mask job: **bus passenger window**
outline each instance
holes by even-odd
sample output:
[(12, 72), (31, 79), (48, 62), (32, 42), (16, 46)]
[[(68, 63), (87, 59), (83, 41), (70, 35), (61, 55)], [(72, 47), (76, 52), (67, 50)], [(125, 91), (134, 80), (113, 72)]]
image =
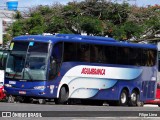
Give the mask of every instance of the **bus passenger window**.
[(147, 59), (148, 57), (147, 62), (148, 67), (149, 66), (153, 66), (155, 63), (155, 59), (154, 58), (156, 57), (153, 57), (157, 55), (153, 53), (156, 53), (152, 50), (147, 50)]
[(98, 60), (98, 47), (95, 45), (91, 45), (90, 48), (90, 53), (91, 51), (90, 56), (90, 61), (93, 62), (97, 62)]
[(116, 64), (117, 62), (117, 47), (113, 46), (105, 46), (105, 56), (107, 60), (106, 63), (111, 64)]
[(82, 44), (81, 43), (80, 48), (78, 51), (78, 55), (80, 55), (80, 61), (83, 62), (90, 62), (90, 48), (89, 44)]
[(65, 62), (72, 61), (76, 61), (77, 59), (77, 53), (76, 49), (77, 47), (77, 43), (75, 43), (65, 42), (64, 45), (64, 54), (63, 61)]

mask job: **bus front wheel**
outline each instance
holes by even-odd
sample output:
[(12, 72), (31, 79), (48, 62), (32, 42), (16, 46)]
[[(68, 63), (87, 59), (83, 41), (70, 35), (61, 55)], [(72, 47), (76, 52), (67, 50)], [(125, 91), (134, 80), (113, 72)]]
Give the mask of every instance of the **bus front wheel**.
[(60, 98), (54, 99), (56, 105), (57, 104), (63, 104), (67, 103), (69, 94), (69, 92), (65, 86), (63, 86), (62, 88), (61, 86), (59, 97)]
[(11, 95), (9, 95), (8, 98), (8, 103), (14, 103), (15, 101), (15, 97)]
[(126, 106), (128, 102), (128, 92), (124, 89), (125, 90), (121, 90), (123, 91), (121, 92), (119, 100), (118, 105), (122, 106)]
[(46, 102), (46, 100), (44, 99), (38, 99), (39, 104), (45, 104)]

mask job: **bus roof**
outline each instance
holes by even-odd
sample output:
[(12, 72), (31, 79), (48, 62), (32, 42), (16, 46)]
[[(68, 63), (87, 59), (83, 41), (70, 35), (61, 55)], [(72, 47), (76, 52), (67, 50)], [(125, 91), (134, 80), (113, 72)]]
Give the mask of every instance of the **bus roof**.
[(51, 35), (47, 36), (41, 35), (28, 35), (20, 36), (13, 38), (13, 41), (27, 41), (25, 40), (32, 41), (36, 41), (47, 42), (52, 41), (50, 42), (55, 43), (59, 41), (74, 42), (88, 43), (97, 44), (101, 44), (114, 46), (131, 47), (146, 48), (153, 49), (157, 49), (157, 46), (152, 44), (133, 43), (125, 42), (120, 42), (112, 38), (107, 37), (93, 36), (85, 36), (77, 34), (59, 34), (55, 35)]
[(104, 41), (111, 42), (117, 42), (115, 39), (108, 37), (92, 36), (85, 36), (81, 35), (77, 34), (79, 35), (75, 34), (57, 34), (56, 37), (66, 38), (71, 39), (77, 39), (90, 40)]

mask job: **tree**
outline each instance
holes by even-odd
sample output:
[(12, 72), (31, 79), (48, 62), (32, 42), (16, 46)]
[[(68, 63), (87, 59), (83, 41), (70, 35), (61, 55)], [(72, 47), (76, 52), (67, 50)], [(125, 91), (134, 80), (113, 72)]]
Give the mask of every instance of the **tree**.
[(6, 45), (12, 38), (10, 34), (4, 34), (3, 37), (3, 44)]
[(20, 11), (16, 11), (16, 14), (13, 15), (13, 18), (17, 20), (19, 20), (23, 18), (21, 12)]
[(155, 38), (155, 34), (159, 33), (160, 27), (160, 6), (158, 5), (154, 5), (156, 6), (141, 7), (133, 6), (131, 11), (132, 11), (129, 17), (129, 20), (132, 21), (140, 26), (141, 26), (142, 31), (141, 34), (137, 40), (140, 39), (140, 40), (151, 39)]
[(123, 40), (127, 40), (133, 37), (137, 37), (136, 38), (140, 37), (141, 33), (142, 35), (143, 29), (140, 25), (139, 25), (131, 21), (128, 21), (123, 24), (115, 27), (117, 28), (114, 28), (113, 33), (113, 37), (115, 37), (117, 39)]
[(49, 23), (47, 28), (46, 31), (52, 33), (57, 33), (62, 32), (60, 31), (65, 29), (65, 28), (64, 24), (65, 26), (65, 22), (63, 18), (55, 16), (56, 17), (53, 17), (50, 21), (50, 23)]
[(77, 1), (70, 2), (66, 5), (57, 4), (57, 3), (50, 6), (37, 6), (36, 8), (32, 8), (28, 14), (28, 18), (23, 18), (18, 11), (15, 17), (17, 20), (11, 28), (13, 33), (12, 35), (15, 36), (27, 33), (32, 34), (42, 34), (43, 32), (56, 33), (71, 33), (80, 34), (85, 32), (89, 35), (97, 35), (113, 37), (117, 39), (125, 40), (129, 40), (132, 38), (137, 39), (135, 40), (141, 39), (154, 38), (156, 34), (160, 32), (160, 7), (159, 5), (144, 7), (139, 7), (135, 5), (130, 5), (126, 2), (121, 3), (123, 4), (114, 3), (110, 1), (102, 0), (84, 0), (86, 1), (76, 2)]
[(80, 20), (79, 18), (80, 22), (80, 27), (82, 32), (86, 32), (88, 36), (89, 35), (102, 35), (103, 28), (102, 23), (99, 19), (93, 17), (85, 16), (83, 18), (82, 16)]
[(44, 32), (45, 28), (44, 23), (44, 19), (42, 15), (38, 13), (34, 13), (30, 15), (32, 16), (28, 19), (28, 23), (26, 23), (30, 26), (28, 32), (30, 34), (42, 34)]
[(15, 21), (11, 27), (12, 33), (12, 35), (11, 33), (12, 37), (13, 37), (25, 34), (22, 32), (24, 31), (23, 28), (23, 22), (21, 21), (16, 21), (16, 23)]

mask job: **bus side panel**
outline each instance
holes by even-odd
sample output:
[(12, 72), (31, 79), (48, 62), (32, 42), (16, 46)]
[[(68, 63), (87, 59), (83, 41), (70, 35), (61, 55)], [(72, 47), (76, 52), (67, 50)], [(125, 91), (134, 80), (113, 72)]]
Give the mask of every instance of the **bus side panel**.
[[(156, 80), (152, 80), (152, 78), (156, 78), (156, 74), (154, 70), (153, 72), (153, 67), (136, 67), (116, 66), (109, 65), (105, 66), (99, 66), (99, 64), (93, 64), (87, 65), (89, 64), (84, 65), (77, 63), (65, 62), (67, 63), (63, 63), (61, 71), (62, 79), (59, 86), (58, 87), (57, 94), (57, 98), (59, 95), (59, 91), (62, 85), (64, 84), (68, 85), (69, 89), (70, 98), (94, 99), (113, 100), (118, 100), (122, 89), (125, 88), (129, 91), (129, 97), (132, 91), (132, 90), (136, 88), (140, 94), (140, 100), (145, 101), (143, 100), (149, 99), (153, 99), (155, 98), (154, 93), (155, 88)], [(90, 75), (90, 73), (83, 75), (83, 68), (93, 68), (98, 69), (105, 69), (106, 73), (106, 76), (100, 75), (97, 77), (96, 75), (95, 77)], [(108, 75), (114, 76), (113, 77), (112, 79), (107, 78), (107, 74)], [(122, 71), (115, 72), (117, 69), (121, 70)], [(110, 69), (115, 69), (111, 72), (110, 73)], [(120, 77), (116, 79), (116, 78), (119, 74)], [(86, 95), (86, 97), (83, 95), (88, 94), (88, 98)], [(135, 70), (133, 73), (131, 71)]]
[(127, 89), (129, 95), (129, 97), (131, 93), (134, 88), (138, 88), (139, 92), (141, 87), (141, 82), (137, 79), (132, 81), (128, 81), (122, 80), (124, 81), (118, 81), (113, 87), (109, 89), (101, 90), (93, 97), (91, 98), (93, 99), (108, 100), (119, 100), (119, 99), (121, 92), (124, 88)]
[(155, 92), (156, 94), (155, 89), (156, 85), (156, 81), (149, 81), (148, 84), (148, 89), (147, 98), (151, 98), (151, 99), (155, 98)]

